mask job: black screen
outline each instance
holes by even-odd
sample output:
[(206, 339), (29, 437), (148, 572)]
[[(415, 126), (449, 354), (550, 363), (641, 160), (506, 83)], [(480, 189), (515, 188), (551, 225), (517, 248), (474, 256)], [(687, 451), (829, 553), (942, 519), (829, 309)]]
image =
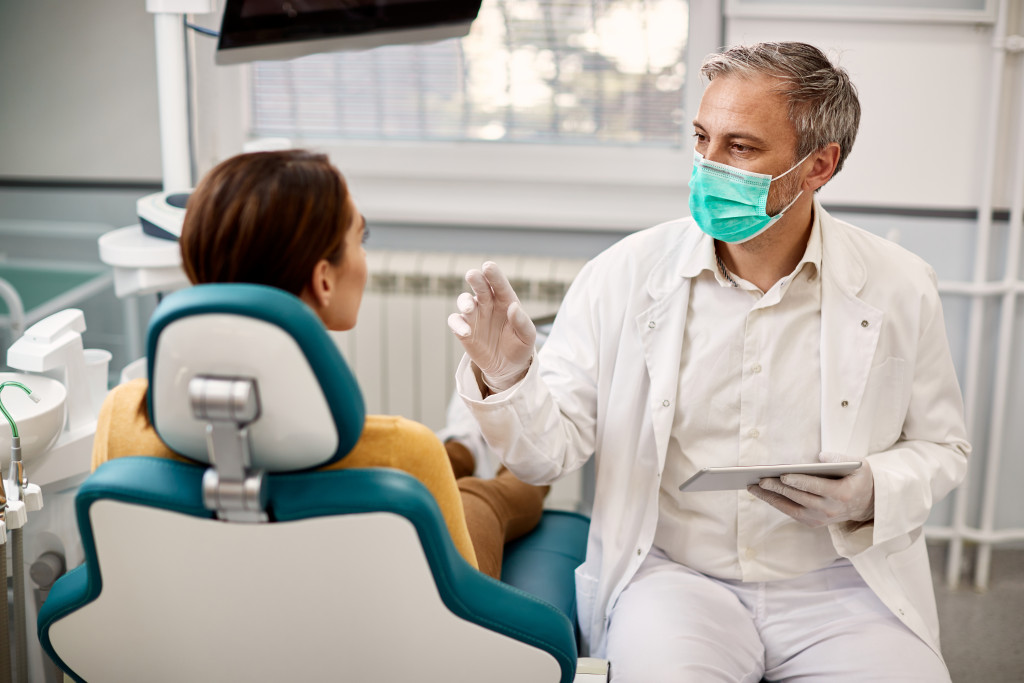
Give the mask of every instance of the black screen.
[(482, 0), (227, 0), (223, 16), (218, 49), (223, 50), (272, 44), (353, 36), (372, 33), (430, 28), (451, 24), (469, 24), (477, 15)]

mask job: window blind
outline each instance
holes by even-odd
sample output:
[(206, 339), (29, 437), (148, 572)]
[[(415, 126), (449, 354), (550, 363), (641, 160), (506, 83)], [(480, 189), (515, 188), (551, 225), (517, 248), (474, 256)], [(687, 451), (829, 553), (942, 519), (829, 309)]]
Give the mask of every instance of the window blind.
[(542, 144), (681, 146), (683, 96), (688, 19), (687, 0), (485, 0), (468, 36), (432, 44), (387, 46), (365, 51), (320, 54), (289, 61), (255, 63), (252, 72), (252, 134), (314, 139), (429, 141), (493, 141)]

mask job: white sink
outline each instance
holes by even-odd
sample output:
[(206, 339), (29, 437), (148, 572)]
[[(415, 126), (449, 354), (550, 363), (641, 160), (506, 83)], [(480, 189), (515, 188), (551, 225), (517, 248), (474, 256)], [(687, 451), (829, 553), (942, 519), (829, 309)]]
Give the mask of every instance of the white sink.
[[(34, 457), (44, 453), (55, 444), (64, 427), (67, 394), (66, 389), (60, 382), (46, 376), (8, 372), (0, 372), (0, 382), (17, 381), (31, 389), (33, 395), (40, 399), (39, 403), (34, 403), (23, 390), (16, 386), (7, 386), (0, 393), (0, 398), (4, 407), (14, 420), (20, 437), (23, 461), (28, 462)], [(11, 428), (6, 418), (0, 415), (0, 459), (4, 475), (9, 474), (8, 468), (10, 460)]]

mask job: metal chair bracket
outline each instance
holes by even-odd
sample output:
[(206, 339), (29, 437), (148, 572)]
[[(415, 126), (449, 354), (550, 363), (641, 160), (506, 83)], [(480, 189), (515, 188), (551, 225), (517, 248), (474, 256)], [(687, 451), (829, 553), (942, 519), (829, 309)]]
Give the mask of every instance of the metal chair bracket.
[(248, 425), (260, 416), (260, 405), (256, 381), (250, 378), (203, 376), (197, 376), (190, 381), (188, 391), (193, 414), (196, 419), (206, 422), (206, 443), (212, 466), (203, 476), (203, 499), (205, 507), (216, 512), (220, 520), (241, 522), (265, 522), (269, 518), (260, 500), (265, 477), (263, 472), (252, 468)]

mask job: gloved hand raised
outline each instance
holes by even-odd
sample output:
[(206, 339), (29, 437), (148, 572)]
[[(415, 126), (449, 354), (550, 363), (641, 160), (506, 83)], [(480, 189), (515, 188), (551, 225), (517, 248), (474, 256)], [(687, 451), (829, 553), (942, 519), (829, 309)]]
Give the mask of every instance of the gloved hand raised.
[[(824, 525), (848, 521), (863, 522), (874, 518), (874, 494), (873, 479), (868, 462), (864, 461), (860, 467), (842, 478), (834, 479), (803, 474), (786, 474), (779, 478), (763, 478), (759, 484), (747, 488), (751, 494), (810, 527), (819, 527)], [(823, 462), (840, 462), (847, 459), (843, 454), (821, 453), (818, 458)]]
[(502, 391), (511, 387), (525, 375), (531, 360), (536, 339), (536, 328), (524, 311), (508, 280), (495, 263), (486, 261), (480, 270), (470, 270), (465, 276), (474, 294), (462, 293), (457, 300), (458, 312), (449, 316), (448, 325), (461, 342), (469, 357), (481, 372), (485, 384), (494, 391)]

